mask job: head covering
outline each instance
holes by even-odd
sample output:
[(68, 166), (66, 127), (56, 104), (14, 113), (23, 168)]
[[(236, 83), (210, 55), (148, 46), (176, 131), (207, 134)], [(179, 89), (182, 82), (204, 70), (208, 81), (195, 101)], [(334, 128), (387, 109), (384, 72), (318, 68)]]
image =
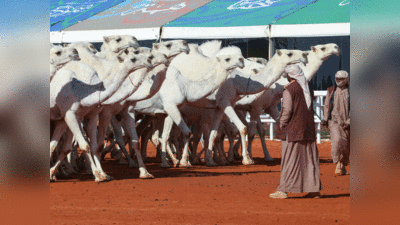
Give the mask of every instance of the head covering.
[(288, 76), (296, 80), (300, 85), (303, 90), (304, 95), (306, 103), (308, 108), (310, 108), (312, 102), (310, 93), (307, 81), (302, 70), (299, 66), (295, 64), (291, 64), (285, 68), (285, 72), (286, 72)]
[(349, 82), (348, 74), (347, 72), (343, 70), (339, 70), (339, 72), (338, 70), (335, 76), (335, 78), (346, 78), (345, 80), (341, 81), (336, 81), (336, 83), (338, 87), (342, 87), (346, 86)]

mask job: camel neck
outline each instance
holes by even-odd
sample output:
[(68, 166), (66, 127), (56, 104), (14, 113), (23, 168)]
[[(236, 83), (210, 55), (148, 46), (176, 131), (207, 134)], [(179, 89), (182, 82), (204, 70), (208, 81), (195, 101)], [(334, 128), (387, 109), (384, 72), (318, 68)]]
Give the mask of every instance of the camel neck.
[(305, 65), (307, 66), (301, 65), (302, 70), (303, 68), (304, 75), (306, 78), (308, 83), (311, 80), (318, 70), (324, 61), (319, 57), (312, 51), (308, 51), (309, 55), (307, 56), (308, 60), (308, 63)]

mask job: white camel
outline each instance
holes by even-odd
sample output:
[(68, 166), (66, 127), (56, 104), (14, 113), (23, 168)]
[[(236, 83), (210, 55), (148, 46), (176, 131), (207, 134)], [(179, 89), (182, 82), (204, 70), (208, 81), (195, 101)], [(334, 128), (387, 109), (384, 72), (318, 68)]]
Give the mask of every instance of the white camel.
[[(279, 121), (279, 111), (277, 106), (280, 102), (284, 88), (284, 85), (288, 83), (287, 79), (280, 79), (265, 92), (254, 95), (249, 95), (237, 102), (235, 110), (241, 110), (250, 112), (250, 117), (248, 141), (248, 149), (251, 154), (251, 147), (255, 134), (256, 127), (262, 144), (264, 155), (264, 159), (267, 161), (271, 161), (274, 159), (270, 157), (265, 141), (265, 133), (260, 118), (262, 111), (270, 115), (275, 121)], [(307, 51), (308, 55), (308, 63), (306, 64), (299, 63), (298, 65), (301, 67), (308, 82), (311, 80), (325, 60), (334, 54), (340, 56), (340, 50), (338, 46), (332, 42), (328, 44), (312, 46), (311, 51)], [(243, 114), (241, 118), (243, 122), (247, 123)], [(238, 142), (234, 149), (238, 149), (240, 142)]]
[(110, 36), (104, 36), (103, 39), (104, 41), (101, 47), (101, 51), (96, 54), (98, 57), (110, 60), (115, 60), (115, 58), (119, 53), (121, 51), (130, 47), (137, 49), (139, 48), (139, 45), (137, 40), (134, 36), (130, 35), (114, 35)]
[[(102, 112), (98, 115), (100, 116), (98, 141), (100, 142), (104, 140), (107, 127), (111, 121), (116, 134), (116, 138), (121, 150), (123, 151), (128, 159), (130, 166), (135, 166), (135, 164), (125, 149), (121, 135), (120, 127), (116, 126), (116, 121), (111, 120), (113, 116), (119, 113), (124, 120), (123, 124), (126, 132), (130, 138), (130, 147), (131, 153), (135, 151), (139, 166), (140, 178), (146, 179), (147, 178), (154, 178), (146, 169), (137, 146), (137, 139), (135, 124), (135, 118), (130, 115), (128, 109), (138, 101), (152, 97), (160, 88), (164, 80), (167, 69), (169, 63), (168, 59), (180, 53), (189, 51), (186, 42), (178, 40), (168, 43), (158, 44), (158, 49), (153, 49), (152, 54), (153, 65), (155, 66), (152, 70), (147, 72), (147, 75), (142, 84), (135, 93), (129, 96), (121, 102), (119, 102), (104, 108)], [(171, 48), (169, 48), (165, 51), (159, 51), (160, 46), (171, 44)], [(141, 48), (140, 52), (150, 52), (150, 49), (146, 48)], [(101, 156), (102, 152), (98, 149), (95, 154), (99, 157)], [(128, 86), (120, 89), (123, 91), (133, 87)], [(125, 51), (132, 51), (137, 54), (135, 50), (129, 49)]]
[(67, 64), (69, 62), (73, 60), (80, 60), (78, 53), (75, 48), (52, 45), (50, 49), (50, 80), (51, 82), (53, 78), (57, 71)]
[[(131, 72), (145, 67), (150, 68), (149, 59), (143, 56), (127, 55), (121, 52), (117, 61), (112, 61), (101, 59), (93, 54), (93, 52), (87, 44), (81, 43), (74, 43), (71, 47), (76, 48), (82, 61), (78, 62), (71, 62), (58, 71), (51, 83), (51, 109), (55, 109), (51, 115), (52, 119), (57, 120), (64, 118), (66, 124), (61, 122), (56, 128), (53, 135), (52, 140), (58, 141), (68, 124), (69, 131), (67, 129), (66, 139), (63, 148), (63, 152), (69, 151), (71, 146), (72, 138), (74, 135), (80, 147), (84, 152), (90, 152), (90, 148), (96, 149), (96, 137), (97, 115), (101, 110), (101, 103), (105, 101), (113, 95), (118, 89), (121, 84)], [(99, 160), (94, 157), (94, 162), (90, 155), (87, 157), (90, 162), (96, 181), (103, 181), (108, 178), (102, 170)], [(79, 122), (85, 116), (87, 120), (86, 129), (91, 145), (89, 146), (84, 137)], [(59, 160), (52, 169), (50, 176), (52, 180), (55, 171), (59, 164)], [(60, 159), (62, 160), (66, 154), (61, 154)], [(74, 77), (73, 82), (71, 82), (71, 77)], [(51, 148), (54, 147), (51, 142)], [(56, 77), (59, 79), (55, 82)]]

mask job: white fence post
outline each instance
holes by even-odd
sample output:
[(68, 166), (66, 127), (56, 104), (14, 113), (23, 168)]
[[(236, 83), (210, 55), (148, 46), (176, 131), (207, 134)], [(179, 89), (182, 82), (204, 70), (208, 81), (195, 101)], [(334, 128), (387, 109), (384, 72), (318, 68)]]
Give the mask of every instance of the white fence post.
[[(317, 116), (314, 116), (314, 120), (317, 125), (317, 130), (316, 134), (317, 138), (317, 143), (320, 144), (321, 142), (321, 120), (318, 118), (323, 118), (323, 109), (324, 103), (323, 99), (326, 95), (328, 91), (314, 91), (314, 96), (316, 99), (315, 111)], [(273, 140), (274, 136), (273, 126), (276, 121), (272, 118), (271, 118), (269, 114), (265, 114), (267, 115), (260, 115), (261, 122), (264, 123), (270, 123), (270, 128), (269, 126), (270, 132), (270, 140)], [(246, 113), (246, 118), (247, 122), (250, 122), (250, 114)], [(246, 142), (247, 140), (247, 135), (246, 137)], [(282, 98), (281, 101), (282, 103)]]

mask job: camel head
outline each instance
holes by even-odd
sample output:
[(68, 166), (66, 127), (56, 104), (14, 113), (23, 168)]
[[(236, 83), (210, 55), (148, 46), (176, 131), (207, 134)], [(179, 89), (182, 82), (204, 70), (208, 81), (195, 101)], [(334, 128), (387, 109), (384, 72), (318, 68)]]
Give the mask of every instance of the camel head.
[(77, 49), (78, 51), (78, 52), (82, 49), (84, 49), (88, 51), (93, 54), (96, 54), (97, 52), (96, 48), (91, 43), (87, 42), (77, 42), (73, 43), (67, 45), (63, 45), (66, 46)]
[(79, 55), (76, 49), (72, 47), (65, 47), (54, 45), (50, 48), (50, 64), (58, 68), (73, 60), (80, 60)]
[(338, 56), (340, 56), (340, 50), (337, 44), (331, 43), (328, 44), (312, 46), (311, 49), (310, 54), (313, 54), (324, 61), (334, 54)]
[(304, 63), (305, 65), (308, 61), (307, 56), (309, 53), (304, 51), (298, 50), (292, 50), (282, 49), (278, 49), (273, 57), (273, 58), (278, 59), (279, 59), (279, 61), (284, 62), (287, 64), (285, 65), (300, 63)]
[(139, 47), (139, 49), (131, 48), (131, 47), (124, 50), (125, 55), (131, 54), (133, 55), (137, 55), (141, 54), (146, 56), (150, 58), (151, 59), (152, 67), (155, 67), (161, 64), (168, 64), (168, 59), (166, 55), (158, 52), (152, 52), (151, 48), (143, 47)]
[(139, 45), (137, 40), (134, 36), (130, 35), (113, 35), (111, 36), (105, 36), (103, 37), (104, 43), (103, 42), (104, 48), (102, 45), (102, 49), (107, 49), (107, 51), (110, 51), (114, 53), (118, 53), (123, 50), (129, 47), (138, 48), (139, 48)]
[(117, 59), (119, 63), (123, 63), (129, 68), (130, 72), (143, 68), (147, 68), (149, 70), (153, 68), (152, 61), (153, 55), (150, 53), (142, 53), (134, 48), (128, 48), (123, 51), (122, 51), (117, 55)]
[(267, 65), (268, 61), (267, 59), (259, 57), (250, 57), (248, 58), (247, 59), (247, 60), (255, 62), (263, 65)]
[(239, 48), (235, 46), (230, 46), (228, 47), (222, 48), (216, 55), (215, 57), (222, 68), (223, 68), (227, 71), (229, 71), (234, 69), (238, 67), (241, 69), (245, 68), (244, 58), (242, 55), (240, 48)]
[(169, 61), (171, 61), (171, 60), (182, 52), (184, 52), (187, 54), (189, 54), (190, 50), (188, 45), (186, 41), (182, 40), (171, 40), (173, 41), (169, 41), (158, 43), (154, 43), (153, 46), (152, 51), (154, 52), (158, 52), (164, 54), (168, 57)]

